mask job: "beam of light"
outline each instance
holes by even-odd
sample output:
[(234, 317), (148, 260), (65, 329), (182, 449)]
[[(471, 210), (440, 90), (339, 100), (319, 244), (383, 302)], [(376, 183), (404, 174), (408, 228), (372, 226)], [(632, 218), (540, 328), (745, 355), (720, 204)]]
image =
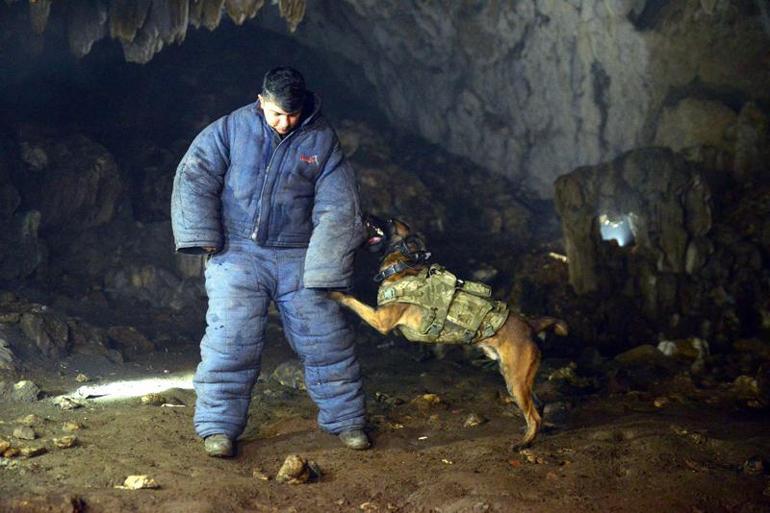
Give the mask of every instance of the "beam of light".
[(78, 399), (96, 399), (104, 401), (127, 399), (143, 396), (152, 393), (159, 393), (173, 388), (188, 389), (193, 389), (193, 373), (173, 375), (164, 377), (119, 381), (101, 384), (85, 385), (78, 388), (70, 397)]
[(601, 238), (606, 241), (613, 240), (618, 242), (619, 246), (624, 246), (634, 241), (634, 236), (632, 228), (632, 221), (630, 215), (626, 214), (617, 216), (605, 214), (599, 216)]

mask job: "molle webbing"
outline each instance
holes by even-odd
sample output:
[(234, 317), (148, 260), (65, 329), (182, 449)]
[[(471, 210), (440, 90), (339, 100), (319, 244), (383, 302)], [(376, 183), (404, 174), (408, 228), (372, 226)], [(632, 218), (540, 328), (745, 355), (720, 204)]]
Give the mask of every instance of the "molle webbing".
[(506, 304), (491, 298), (491, 289), (483, 283), (458, 280), (456, 276), (439, 265), (435, 264), (428, 269), (421, 270), (419, 274), (403, 278), (387, 286), (381, 286), (378, 292), (378, 306), (394, 302), (410, 303), (420, 306), (423, 310), (423, 315), (419, 326), (415, 328), (400, 326), (401, 333), (410, 341), (441, 343), (468, 343), (492, 336), (504, 323), (509, 313)]

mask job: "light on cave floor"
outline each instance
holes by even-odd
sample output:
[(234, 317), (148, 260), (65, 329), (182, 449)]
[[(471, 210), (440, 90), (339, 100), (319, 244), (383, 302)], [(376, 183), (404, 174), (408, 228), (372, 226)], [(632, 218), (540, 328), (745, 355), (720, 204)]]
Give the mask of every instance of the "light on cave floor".
[(82, 399), (96, 399), (105, 401), (126, 399), (138, 397), (153, 393), (159, 393), (173, 388), (188, 389), (193, 389), (193, 372), (174, 376), (118, 381), (108, 383), (82, 386), (75, 391), (73, 396)]
[(599, 216), (601, 238), (606, 241), (613, 240), (618, 242), (619, 246), (625, 246), (634, 241), (634, 236), (632, 228), (632, 221), (630, 215), (624, 215), (612, 216), (605, 214)]

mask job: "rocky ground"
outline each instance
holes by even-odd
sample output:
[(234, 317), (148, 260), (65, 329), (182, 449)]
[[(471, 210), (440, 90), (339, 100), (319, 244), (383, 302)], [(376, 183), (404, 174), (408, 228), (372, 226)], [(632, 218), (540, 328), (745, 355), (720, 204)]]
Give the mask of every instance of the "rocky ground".
[[(589, 349), (577, 358), (556, 358), (547, 350), (536, 388), (545, 404), (547, 427), (530, 449), (512, 453), (509, 445), (519, 437), (525, 422), (508, 399), (499, 373), (455, 347), (435, 358), (434, 352), (395, 338), (382, 338), (363, 325), (357, 327), (374, 448), (364, 452), (347, 451), (334, 437), (320, 432), (315, 423), (316, 409), (304, 390), (291, 353), (275, 323), (269, 329), (262, 377), (254, 390), (249, 425), (240, 442), (238, 456), (228, 461), (207, 457), (191, 426), (195, 392), (182, 386), (142, 398), (135, 384), (137, 397), (113, 401), (87, 399), (74, 409), (62, 409), (53, 399), (81, 387), (142, 378), (189, 377), (197, 361), (196, 343), (156, 342), (157, 351), (116, 362), (101, 355), (72, 354), (55, 367), (3, 374), (13, 380), (29, 379), (41, 388), (40, 395), (5, 385), (8, 400), (0, 402), (0, 444), (5, 448), (0, 463), (0, 511), (17, 512), (222, 512), (227, 511), (304, 512), (318, 511), (489, 512), (613, 511), (760, 512), (770, 508), (770, 436), (762, 399), (748, 382), (716, 380), (719, 357), (709, 356), (703, 369), (642, 348), (610, 360)], [(276, 478), (285, 459), (293, 453), (314, 463), (309, 481), (293, 485)], [(148, 489), (121, 488), (133, 474), (151, 478)], [(556, 347), (559, 341), (546, 340), (543, 348)]]

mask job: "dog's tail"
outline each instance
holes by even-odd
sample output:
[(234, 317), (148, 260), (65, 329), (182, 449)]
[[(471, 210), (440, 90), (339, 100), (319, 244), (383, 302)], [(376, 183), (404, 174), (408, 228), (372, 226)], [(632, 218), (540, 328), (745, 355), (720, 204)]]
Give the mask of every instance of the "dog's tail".
[(551, 329), (559, 336), (566, 336), (569, 330), (567, 324), (562, 320), (551, 317), (538, 317), (540, 318), (528, 319), (527, 321), (535, 333), (538, 334), (546, 330)]

